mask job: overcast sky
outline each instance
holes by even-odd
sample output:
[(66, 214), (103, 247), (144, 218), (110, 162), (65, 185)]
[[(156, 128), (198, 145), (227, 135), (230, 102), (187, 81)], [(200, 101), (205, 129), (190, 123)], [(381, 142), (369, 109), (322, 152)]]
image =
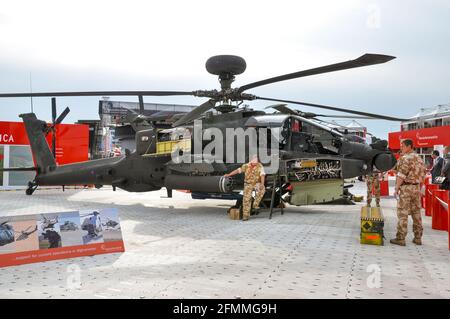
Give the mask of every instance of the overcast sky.
[[(325, 1), (245, 1), (241, 0), (213, 1), (154, 0), (150, 1), (46, 1), (10, 1), (0, 0), (0, 92), (29, 92), (31, 74), (33, 91), (122, 90), (190, 90), (219, 88), (217, 78), (205, 71), (204, 62), (211, 56), (219, 54), (237, 54), (247, 61), (247, 71), (238, 77), (234, 85), (238, 86), (265, 78), (356, 58), (365, 53), (392, 54), (398, 58), (385, 64), (315, 76), (264, 86), (248, 92), (258, 95), (330, 105), (402, 117), (411, 117), (422, 107), (430, 107), (450, 102), (450, 69), (448, 60), (450, 48), (450, 1), (443, 0)], [(64, 122), (71, 123), (79, 119), (98, 119), (98, 98), (58, 98), (59, 112), (67, 105), (73, 110)], [(0, 99), (1, 120), (17, 121), (19, 113), (30, 111), (30, 99)], [(375, 135), (387, 138), (387, 131), (399, 130), (399, 123), (383, 121), (361, 120)], [(202, 103), (204, 99), (189, 97), (147, 97), (146, 102), (174, 103), (196, 105)], [(50, 98), (34, 98), (34, 107), (39, 118), (50, 120)], [(271, 103), (251, 102), (253, 108), (261, 108)], [(325, 112), (317, 109), (302, 107), (304, 111)], [(120, 100), (138, 100), (131, 98), (120, 98)]]

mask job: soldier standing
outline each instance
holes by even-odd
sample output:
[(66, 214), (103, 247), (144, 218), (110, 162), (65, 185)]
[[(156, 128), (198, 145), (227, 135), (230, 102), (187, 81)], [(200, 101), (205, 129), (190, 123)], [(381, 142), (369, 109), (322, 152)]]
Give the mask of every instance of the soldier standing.
[(378, 207), (380, 207), (380, 186), (379, 173), (377, 172), (372, 172), (374, 173), (365, 176), (367, 188), (367, 206), (369, 207), (371, 206), (372, 198), (372, 189), (373, 189), (375, 193), (376, 205)]
[(245, 173), (244, 185), (243, 200), (243, 221), (248, 221), (252, 207), (251, 203), (253, 190), (257, 191), (255, 197), (253, 204), (253, 209), (258, 209), (261, 200), (265, 192), (265, 174), (264, 169), (262, 165), (259, 161), (257, 155), (254, 155), (249, 163), (243, 165), (239, 168), (223, 176), (228, 177), (241, 173)]
[(423, 231), (421, 215), (420, 192), (420, 185), (423, 181), (426, 173), (426, 168), (422, 159), (418, 154), (413, 151), (413, 143), (411, 139), (406, 139), (401, 142), (401, 146), (402, 155), (397, 163), (397, 176), (395, 192), (395, 196), (398, 196), (397, 213), (398, 219), (397, 234), (395, 239), (391, 239), (390, 242), (397, 245), (405, 246), (405, 240), (407, 233), (408, 219), (408, 215), (411, 215), (413, 222), (414, 242), (417, 246), (422, 244), (422, 237)]

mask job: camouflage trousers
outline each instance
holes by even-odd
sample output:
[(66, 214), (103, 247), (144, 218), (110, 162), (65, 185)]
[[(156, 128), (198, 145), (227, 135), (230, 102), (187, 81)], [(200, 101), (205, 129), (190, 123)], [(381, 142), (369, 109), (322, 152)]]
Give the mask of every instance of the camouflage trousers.
[(263, 197), (265, 192), (265, 188), (261, 187), (262, 188), (256, 187), (260, 185), (261, 184), (245, 184), (244, 188), (243, 197), (243, 219), (248, 219), (250, 216), (251, 211), (252, 207), (252, 193), (254, 189), (256, 193), (253, 203), (253, 208), (258, 208), (261, 201)]
[(403, 240), (406, 238), (408, 225), (408, 215), (411, 215), (413, 222), (413, 230), (415, 238), (421, 238), (423, 233), (423, 229), (421, 215), (420, 190), (419, 185), (405, 185), (400, 187), (399, 198), (397, 208), (398, 223), (397, 230), (397, 239)]
[(379, 206), (380, 204), (380, 182), (377, 176), (369, 175), (367, 177), (366, 175), (367, 193), (367, 205), (370, 206), (372, 201), (372, 189), (374, 189), (376, 201), (376, 205)]

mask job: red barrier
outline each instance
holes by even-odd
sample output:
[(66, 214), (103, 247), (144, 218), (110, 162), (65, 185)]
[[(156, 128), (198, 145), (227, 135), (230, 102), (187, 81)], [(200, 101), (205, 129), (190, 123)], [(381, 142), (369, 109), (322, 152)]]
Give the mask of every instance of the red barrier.
[[(424, 180), (424, 181), (425, 182), (420, 184), (421, 194), (420, 192), (421, 202), (422, 208), (426, 209), (426, 198), (427, 194), (426, 189), (427, 191), (427, 185), (431, 184), (432, 179), (430, 175), (427, 175)], [(426, 192), (422, 193), (422, 189), (426, 190), (424, 191)], [(431, 214), (430, 215), (431, 217)]]
[(432, 229), (439, 230), (443, 230), (448, 231), (448, 207), (445, 207), (445, 204), (448, 204), (449, 198), (449, 193), (445, 190), (441, 190), (437, 189), (432, 191), (433, 196), (432, 201), (433, 210), (432, 213)]
[(380, 181), (380, 196), (389, 196), (389, 185), (388, 180), (384, 180)]
[(427, 184), (429, 185), (425, 185), (425, 215), (428, 216), (432, 216), (433, 209), (433, 205), (432, 200), (433, 196), (432, 192), (433, 190), (437, 190), (439, 189), (439, 185), (435, 184)]

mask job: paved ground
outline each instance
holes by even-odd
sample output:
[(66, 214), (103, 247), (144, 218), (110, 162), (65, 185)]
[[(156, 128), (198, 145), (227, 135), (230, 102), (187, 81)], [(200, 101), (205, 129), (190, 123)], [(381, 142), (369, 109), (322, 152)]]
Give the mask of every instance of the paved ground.
[[(245, 223), (228, 219), (225, 211), (233, 202), (216, 200), (194, 201), (186, 193), (174, 192), (174, 199), (164, 198), (166, 191), (138, 194), (103, 189), (99, 190), (39, 190), (32, 196), (25, 196), (22, 191), (0, 192), (0, 216), (32, 213), (115, 207), (119, 208), (126, 253), (103, 255), (27, 265), (0, 269), (0, 298), (259, 298), (450, 298), (450, 252), (448, 248), (448, 233), (431, 230), (429, 217), (424, 217), (424, 246), (414, 246), (409, 233), (407, 247), (392, 246), (388, 243), (384, 246), (359, 245), (359, 214), (361, 203), (354, 206), (325, 206), (289, 207), (283, 216), (277, 214), (269, 221), (267, 211)], [(395, 200), (391, 198), (382, 201), (386, 218), (385, 236), (390, 239), (395, 233)], [(364, 194), (363, 185), (357, 184), (354, 193)], [(81, 287), (77, 287), (77, 269), (80, 269)], [(382, 286), (377, 288), (378, 269)]]

